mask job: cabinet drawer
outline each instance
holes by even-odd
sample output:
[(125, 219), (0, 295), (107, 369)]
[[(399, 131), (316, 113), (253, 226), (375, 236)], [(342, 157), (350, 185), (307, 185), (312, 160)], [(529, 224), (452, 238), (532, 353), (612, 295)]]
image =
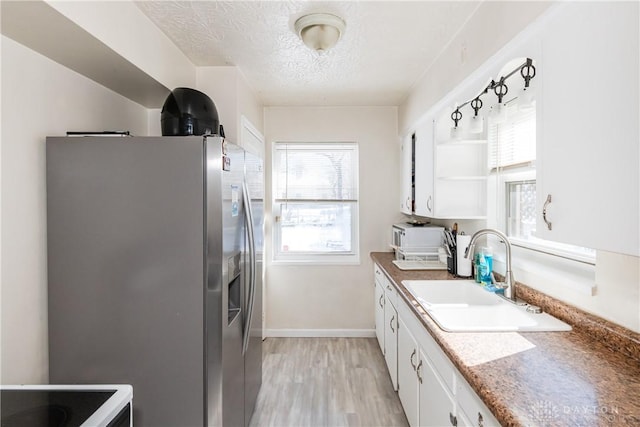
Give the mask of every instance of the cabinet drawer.
[(376, 283), (378, 283), (384, 291), (385, 296), (393, 305), (395, 309), (398, 305), (398, 301), (399, 297), (398, 292), (396, 288), (392, 283), (386, 276), (378, 264), (374, 264), (374, 276)]
[(499, 422), (498, 422), (490, 411), (476, 394), (468, 383), (458, 374), (456, 395), (459, 407), (459, 411), (462, 411), (472, 426), (488, 427), (491, 426), (500, 426)]
[(384, 283), (385, 277), (385, 276), (378, 264), (374, 264), (374, 278), (376, 282), (384, 288), (385, 282)]
[(399, 304), (399, 295), (397, 290), (395, 286), (385, 276), (384, 279), (383, 285), (386, 298), (393, 306), (396, 310)]

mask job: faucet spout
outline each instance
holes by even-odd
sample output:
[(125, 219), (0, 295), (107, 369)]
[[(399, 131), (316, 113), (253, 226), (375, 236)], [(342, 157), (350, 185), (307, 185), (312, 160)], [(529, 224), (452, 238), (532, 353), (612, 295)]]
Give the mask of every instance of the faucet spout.
[(511, 267), (511, 245), (506, 235), (498, 230), (492, 229), (481, 229), (472, 236), (468, 247), (465, 252), (465, 258), (469, 258), (473, 253), (476, 241), (480, 237), (486, 235), (495, 235), (505, 244), (506, 250), (506, 263), (505, 280), (504, 284), (505, 288), (505, 297), (513, 302), (516, 302), (516, 297), (515, 282)]

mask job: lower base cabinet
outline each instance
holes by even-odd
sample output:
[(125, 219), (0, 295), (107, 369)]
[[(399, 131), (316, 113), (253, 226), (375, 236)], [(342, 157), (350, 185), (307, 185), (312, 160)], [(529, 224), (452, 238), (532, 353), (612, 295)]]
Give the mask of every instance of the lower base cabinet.
[(398, 394), (410, 427), (425, 426), (443, 427), (448, 426), (470, 426), (484, 427), (500, 425), (495, 418), (450, 361), (403, 300), (398, 300), (397, 305), (398, 326), (397, 339), (397, 362)]
[(456, 424), (455, 413), (455, 402), (452, 392), (440, 376), (427, 354), (426, 350), (418, 342), (402, 317), (399, 313), (398, 325), (398, 394), (410, 427), (425, 426), (442, 427)]
[(459, 377), (457, 386), (458, 416), (458, 425), (471, 427), (498, 426), (498, 422), (481, 400), (473, 391), (471, 387), (463, 378)]
[(374, 264), (374, 296), (376, 336), (385, 359), (392, 382), (394, 390), (398, 390), (398, 369), (397, 360), (398, 354), (397, 350), (399, 317), (395, 306), (398, 302), (398, 293), (396, 289), (382, 272), (381, 268), (376, 264)]
[(398, 390), (397, 362), (398, 352), (397, 354), (398, 315), (396, 310), (388, 295), (385, 295), (385, 332), (384, 336), (385, 346), (385, 358), (392, 382), (394, 390)]
[(398, 382), (399, 386), (398, 390), (398, 394), (410, 426), (414, 427), (419, 425), (419, 409), (418, 402), (420, 385), (418, 375), (418, 369), (420, 358), (420, 351), (414, 337), (409, 331), (402, 318), (399, 318), (398, 327)]
[(469, 385), (406, 303), (399, 295), (395, 287), (383, 273), (381, 268), (374, 264), (376, 318), (376, 334), (387, 364), (394, 389), (397, 390), (410, 427), (425, 426), (443, 427), (450, 426), (487, 427), (500, 425), (486, 406)]
[(421, 368), (419, 371), (419, 379), (420, 383), (419, 392), (419, 402), (420, 426), (430, 427), (457, 426), (456, 407), (454, 398), (441, 379), (433, 366), (427, 355), (421, 351)]
[(385, 316), (385, 303), (384, 288), (382, 283), (376, 278), (374, 285), (375, 289), (374, 294), (375, 318), (375, 326), (376, 336), (381, 350), (384, 356), (385, 352), (385, 326), (384, 322)]

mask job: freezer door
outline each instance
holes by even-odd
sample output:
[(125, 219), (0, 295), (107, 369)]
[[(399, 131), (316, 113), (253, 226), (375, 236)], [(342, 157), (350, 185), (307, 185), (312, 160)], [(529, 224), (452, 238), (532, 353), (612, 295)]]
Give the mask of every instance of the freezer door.
[(74, 138), (46, 138), (47, 201), (49, 366), (50, 382), (59, 384), (120, 383), (132, 384), (135, 395), (133, 409), (136, 426), (202, 426), (204, 422), (203, 301), (204, 267), (203, 169), (204, 157), (202, 137), (160, 138), (123, 138), (78, 137)]

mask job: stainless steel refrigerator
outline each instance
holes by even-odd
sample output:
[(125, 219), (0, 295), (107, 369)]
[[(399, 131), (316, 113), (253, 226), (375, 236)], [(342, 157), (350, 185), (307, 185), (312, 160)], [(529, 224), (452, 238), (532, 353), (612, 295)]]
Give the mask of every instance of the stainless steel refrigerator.
[(255, 405), (262, 378), (262, 300), (258, 254), (262, 254), (263, 160), (218, 137), (48, 137), (46, 142), (47, 192), (49, 367), (50, 383), (127, 383), (133, 385), (133, 417), (135, 426), (248, 426)]

